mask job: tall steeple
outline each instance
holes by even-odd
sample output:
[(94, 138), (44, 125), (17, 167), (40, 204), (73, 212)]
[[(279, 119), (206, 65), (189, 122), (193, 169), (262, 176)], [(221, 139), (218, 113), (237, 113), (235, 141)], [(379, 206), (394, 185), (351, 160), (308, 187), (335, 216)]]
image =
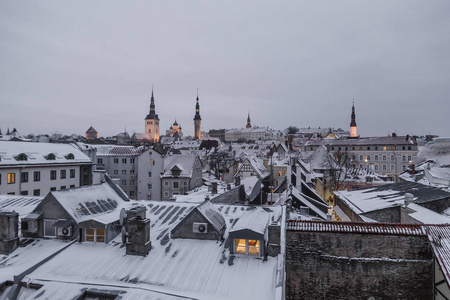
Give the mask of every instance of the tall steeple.
[(351, 117), (350, 130), (350, 137), (352, 138), (356, 138), (357, 136), (357, 131), (356, 116), (355, 112), (354, 101), (353, 101)]
[(249, 129), (252, 127), (251, 124), (249, 113), (248, 112), (247, 125), (246, 123), (246, 128)]
[(159, 118), (157, 113), (156, 115), (155, 107), (153, 90), (153, 86), (152, 88), (151, 101), (149, 114), (146, 116), (145, 121), (145, 133), (150, 135), (153, 141), (155, 142), (159, 141)]
[(194, 123), (194, 136), (196, 139), (200, 139), (201, 137), (201, 118), (199, 110), (200, 110), (198, 93), (198, 89), (197, 91), (196, 106), (195, 110)]

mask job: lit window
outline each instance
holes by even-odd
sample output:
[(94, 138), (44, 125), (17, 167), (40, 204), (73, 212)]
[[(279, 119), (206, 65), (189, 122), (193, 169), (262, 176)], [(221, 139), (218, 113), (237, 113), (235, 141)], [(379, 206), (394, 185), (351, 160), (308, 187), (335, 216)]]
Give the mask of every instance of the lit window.
[(151, 161), (151, 165), (155, 165), (155, 160), (153, 158)]
[(105, 240), (105, 230), (100, 228), (96, 229), (90, 228), (86, 228), (85, 233), (85, 241), (88, 242), (104, 242)]
[(386, 146), (383, 146), (383, 151), (386, 151)]
[(260, 241), (258, 240), (235, 239), (234, 239), (234, 249), (236, 254), (256, 255), (260, 255)]
[(282, 176), (282, 171), (278, 171), (278, 176), (282, 177), (280, 176)]
[(235, 253), (240, 254), (246, 254), (246, 240), (244, 239), (235, 239)]
[(15, 182), (15, 173), (8, 173), (7, 176), (7, 183), (10, 184), (14, 184)]

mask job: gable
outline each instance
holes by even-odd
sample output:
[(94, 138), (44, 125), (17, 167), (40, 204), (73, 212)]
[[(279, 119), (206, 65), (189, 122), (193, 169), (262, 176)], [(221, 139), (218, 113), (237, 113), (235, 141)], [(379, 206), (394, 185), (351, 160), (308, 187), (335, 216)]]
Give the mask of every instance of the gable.
[(53, 195), (52, 193), (49, 193), (33, 211), (34, 212), (38, 212), (42, 213), (42, 218), (45, 219), (55, 219), (53, 220), (62, 219), (69, 219), (73, 220), (72, 216), (67, 212), (64, 208), (56, 199)]

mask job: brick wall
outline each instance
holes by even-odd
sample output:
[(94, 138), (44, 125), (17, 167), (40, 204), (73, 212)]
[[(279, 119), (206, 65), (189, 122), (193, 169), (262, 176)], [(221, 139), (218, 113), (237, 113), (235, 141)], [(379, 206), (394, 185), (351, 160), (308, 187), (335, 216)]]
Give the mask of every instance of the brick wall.
[(432, 255), (428, 247), (427, 239), (422, 236), (403, 236), (372, 234), (342, 233), (288, 231), (286, 242), (286, 299), (432, 299), (433, 294), (432, 261)]

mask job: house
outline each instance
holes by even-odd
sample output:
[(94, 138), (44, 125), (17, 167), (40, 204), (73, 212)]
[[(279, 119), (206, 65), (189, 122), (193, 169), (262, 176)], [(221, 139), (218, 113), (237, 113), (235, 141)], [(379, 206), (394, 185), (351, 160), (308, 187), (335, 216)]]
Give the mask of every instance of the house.
[(107, 243), (117, 236), (120, 231), (119, 220), (119, 210), (129, 205), (127, 196), (106, 176), (106, 182), (96, 185), (74, 188), (60, 191), (50, 192), (36, 207), (31, 213), (21, 220), (23, 236), (27, 238), (55, 238), (65, 240), (70, 240), (75, 239), (81, 242), (98, 242)]
[(76, 145), (70, 144), (56, 144), (6, 141), (0, 141), (0, 194), (41, 196), (46, 194), (51, 191), (63, 190), (69, 188), (83, 186), (92, 184), (92, 175), (94, 162), (79, 149)]
[(202, 165), (198, 155), (183, 155), (170, 155), (165, 157), (163, 171), (161, 177), (161, 199), (168, 200), (174, 195), (183, 194), (188, 191), (201, 186), (202, 184)]
[(149, 148), (140, 154), (137, 158), (136, 164), (137, 172), (136, 176), (137, 180), (137, 199), (144, 200), (161, 200), (161, 173), (163, 172), (164, 164), (164, 156), (158, 149), (154, 148)]

